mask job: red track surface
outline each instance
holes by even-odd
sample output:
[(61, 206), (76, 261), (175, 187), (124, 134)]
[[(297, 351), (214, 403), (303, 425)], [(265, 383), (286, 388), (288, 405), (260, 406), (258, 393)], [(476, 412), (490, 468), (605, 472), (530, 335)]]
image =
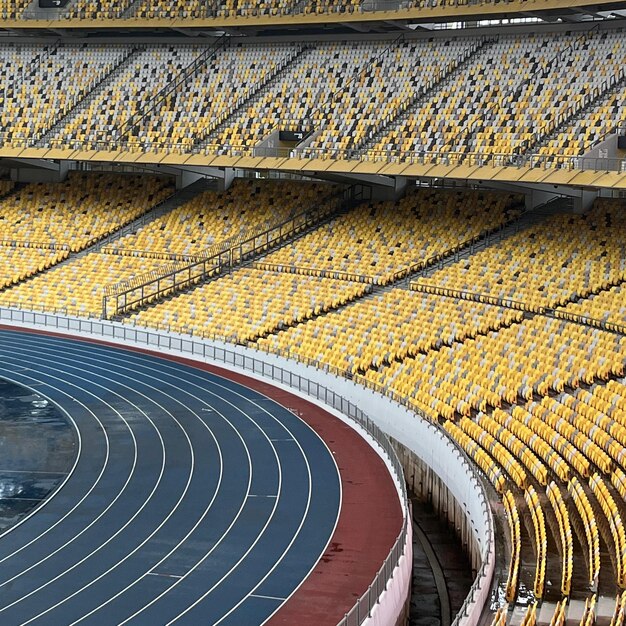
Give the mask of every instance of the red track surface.
[[(250, 377), (219, 367), (184, 358), (140, 348), (125, 346), (129, 350), (152, 354), (220, 375), (260, 392), (293, 410), (321, 436), (333, 454), (340, 472), (342, 487), (342, 506), (337, 527), (326, 552), (300, 587), (267, 624), (271, 626), (335, 626), (367, 589), (392, 547), (402, 525), (402, 511), (395, 486), (386, 465), (366, 441), (353, 429), (317, 405), (287, 391)], [(63, 334), (0, 325), (0, 327), (55, 336), (68, 337)], [(120, 344), (81, 337), (73, 337), (78, 340), (120, 347)]]

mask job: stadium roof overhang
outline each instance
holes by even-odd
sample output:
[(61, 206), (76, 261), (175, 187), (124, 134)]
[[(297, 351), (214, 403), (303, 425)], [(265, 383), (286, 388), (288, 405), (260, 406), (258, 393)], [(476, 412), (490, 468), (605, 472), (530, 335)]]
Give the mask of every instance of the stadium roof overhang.
[(495, 4), (489, 2), (454, 6), (438, 6), (365, 12), (286, 15), (270, 16), (242, 16), (199, 18), (119, 18), (77, 19), (73, 18), (53, 19), (26, 19), (0, 20), (0, 30), (15, 34), (24, 33), (62, 36), (104, 34), (112, 35), (133, 33), (142, 34), (181, 34), (191, 36), (214, 35), (218, 32), (227, 32), (234, 35), (278, 35), (287, 32), (304, 32), (310, 35), (337, 32), (363, 33), (433, 29), (435, 25), (450, 23), (462, 23), (473, 26), (487, 20), (537, 18), (549, 23), (563, 22), (572, 23), (609, 16), (614, 11), (620, 18), (620, 9), (624, 10), (624, 3), (613, 0), (535, 0), (532, 4), (521, 0), (512, 0)]

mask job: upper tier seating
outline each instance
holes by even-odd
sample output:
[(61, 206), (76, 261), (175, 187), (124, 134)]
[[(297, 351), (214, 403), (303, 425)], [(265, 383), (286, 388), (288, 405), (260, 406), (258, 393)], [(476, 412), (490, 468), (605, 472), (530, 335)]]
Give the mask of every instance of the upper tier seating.
[(614, 132), (619, 123), (626, 121), (626, 89), (620, 89), (616, 92), (612, 92), (595, 106), (588, 110), (578, 119), (566, 128), (561, 130), (553, 137), (537, 150), (538, 154), (547, 155), (582, 156), (597, 143), (604, 139), (607, 134)]
[(547, 306), (563, 305), (574, 298), (583, 297), (626, 278), (626, 213), (623, 202), (612, 203), (598, 202), (589, 213), (581, 215), (561, 214), (526, 229), (480, 252), (416, 281), (418, 285), (443, 287), (519, 301), (532, 310)]
[(136, 54), (118, 71), (114, 77), (92, 92), (92, 97), (85, 107), (75, 109), (60, 128), (50, 137), (48, 143), (53, 146), (66, 146), (102, 148), (106, 146), (97, 142), (109, 142), (131, 117), (138, 113), (157, 93), (173, 80), (177, 75), (194, 61), (203, 50), (202, 46), (170, 46), (150, 45)]
[(69, 4), (66, 13), (67, 17), (73, 18), (92, 19), (108, 19), (126, 17), (125, 12), (134, 4), (135, 0), (76, 0)]
[(373, 277), (376, 283), (388, 283), (396, 272), (404, 270), (410, 266), (454, 250), (460, 245), (487, 230), (493, 229), (515, 216), (519, 210), (519, 199), (512, 195), (483, 192), (453, 192), (426, 190), (409, 191), (399, 202), (384, 202), (373, 205), (368, 209), (360, 207), (320, 228), (298, 241), (267, 256), (257, 267), (266, 268), (278, 265), (300, 267), (300, 273), (315, 273), (320, 270), (351, 273)]
[(130, 0), (77, 0), (68, 10), (69, 16), (84, 18), (109, 18), (126, 17), (149, 18), (192, 18), (245, 16), (272, 16), (289, 14), (296, 12), (308, 14), (339, 13), (349, 13), (359, 11), (363, 0), (307, 0), (303, 2), (296, 0), (160, 0), (157, 4), (152, 0), (140, 0), (138, 4)]
[(3, 144), (23, 147), (37, 140), (91, 91), (128, 53), (128, 47), (116, 45), (86, 44), (71, 44), (49, 45), (45, 47), (27, 44), (23, 55), (32, 57), (31, 63), (23, 63), (20, 71), (11, 70), (3, 76), (4, 88), (0, 92), (1, 112), (0, 121), (3, 131)]
[[(388, 42), (337, 42), (315, 45), (273, 83), (242, 109), (238, 116), (209, 138), (206, 150), (210, 151), (221, 145), (254, 146), (275, 128), (296, 130), (311, 123), (314, 129), (321, 128), (321, 134), (313, 140), (313, 148), (331, 149), (347, 147), (362, 139), (370, 128), (396, 114), (405, 103), (413, 98), (435, 78), (437, 72), (451, 63), (476, 40), (460, 39), (435, 46), (429, 41), (404, 42), (398, 46)], [(333, 116), (327, 116), (331, 100)]]
[(31, 0), (0, 0), (0, 18), (5, 19), (15, 19), (21, 17), (23, 11), (31, 4)]
[(559, 120), (577, 111), (610, 76), (622, 74), (626, 60), (626, 39), (622, 32), (591, 32), (582, 41), (580, 34), (505, 36), (479, 53), (465, 69), (435, 93), (415, 112), (389, 130), (369, 151), (373, 156), (379, 151), (390, 151), (410, 154), (430, 152), (443, 153), (520, 154), (551, 132)]
[[(624, 119), (625, 86), (610, 94), (610, 81), (624, 76), (626, 61), (626, 37), (621, 30), (604, 31), (502, 35), (495, 41), (464, 37), (328, 42), (283, 42), (243, 43), (233, 38), (211, 53), (215, 40), (203, 45), (1, 44), (0, 67), (5, 87), (0, 93), (4, 145), (20, 147), (27, 145), (96, 149), (123, 148), (171, 153), (248, 154), (274, 130), (311, 131), (302, 146), (291, 146), (297, 155), (327, 158), (361, 158), (389, 160), (441, 159), (454, 163), (475, 152), (481, 162), (498, 153), (503, 164), (534, 151), (549, 155), (548, 165), (560, 165), (563, 158), (580, 155)], [(177, 85), (182, 72), (202, 53), (211, 56)], [(165, 88), (176, 84), (164, 97), (156, 97)]]
[(198, 255), (212, 246), (234, 238), (264, 230), (272, 225), (277, 224), (315, 204), (319, 204), (337, 190), (333, 185), (318, 183), (294, 183), (290, 182), (252, 179), (237, 179), (227, 192), (207, 191), (196, 196), (192, 200), (169, 212), (139, 230), (115, 242), (112, 248), (117, 254), (166, 258), (170, 255)]
[(231, 44), (211, 58), (189, 82), (184, 83), (130, 129), (129, 138), (138, 148), (164, 147), (175, 152), (186, 152), (213, 130), (218, 122), (237, 107), (239, 103), (273, 76), (276, 71), (299, 51), (297, 44)]

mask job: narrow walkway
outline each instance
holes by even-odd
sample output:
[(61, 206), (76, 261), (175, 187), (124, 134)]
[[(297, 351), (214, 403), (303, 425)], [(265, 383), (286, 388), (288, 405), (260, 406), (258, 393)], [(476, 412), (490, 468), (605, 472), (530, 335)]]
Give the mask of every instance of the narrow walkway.
[(409, 626), (450, 626), (468, 594), (473, 581), (469, 562), (457, 537), (439, 517), (429, 504), (412, 498), (414, 528), (413, 555), (413, 582)]

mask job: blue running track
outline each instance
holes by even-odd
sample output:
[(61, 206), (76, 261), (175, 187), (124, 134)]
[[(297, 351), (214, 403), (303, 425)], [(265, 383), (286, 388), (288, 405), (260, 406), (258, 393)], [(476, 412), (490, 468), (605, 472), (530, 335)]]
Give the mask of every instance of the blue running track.
[(341, 505), (341, 485), (334, 458), (320, 437), (290, 411), (257, 392), (210, 373), (155, 356), (102, 345), (11, 330), (0, 330), (0, 377), (31, 388), (57, 404), (75, 425), (79, 442), (75, 465), (67, 478), (42, 505), (0, 536), (0, 625), (37, 624), (55, 625), (170, 624), (251, 626), (265, 622), (298, 587), (322, 555), (334, 531)]

